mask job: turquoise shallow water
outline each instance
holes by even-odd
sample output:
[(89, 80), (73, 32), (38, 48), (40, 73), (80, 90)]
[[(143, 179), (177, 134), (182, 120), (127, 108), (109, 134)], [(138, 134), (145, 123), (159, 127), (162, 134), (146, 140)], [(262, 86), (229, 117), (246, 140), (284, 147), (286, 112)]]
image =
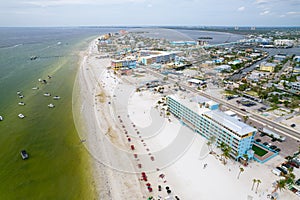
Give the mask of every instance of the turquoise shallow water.
[[(29, 28), (25, 29), (19, 28), (6, 29), (0, 27), (0, 115), (5, 118), (0, 123), (0, 199), (93, 199), (95, 195), (95, 190), (90, 172), (89, 160), (87, 152), (81, 144), (74, 125), (72, 111), (72, 96), (73, 86), (78, 66), (78, 52), (86, 48), (91, 39), (102, 33), (115, 31), (111, 29), (64, 29), (60, 28), (44, 29)], [(21, 160), (20, 152), (23, 148), (29, 152), (29, 159), (25, 161)], [(37, 82), (39, 78), (45, 79), (49, 82), (45, 84)], [(17, 91), (22, 91), (23, 99), (18, 99)], [(52, 100), (53, 95), (61, 96), (61, 100)], [(23, 113), (26, 117), (22, 119), (17, 118), (19, 113)], [(51, 109), (46, 106), (50, 103), (55, 104), (55, 108)], [(29, 60), (33, 54), (39, 57), (35, 60)], [(51, 93), (52, 97), (44, 97), (45, 92)], [(18, 106), (19, 101), (25, 102), (25, 106)], [(32, 87), (39, 87), (39, 90), (32, 90)], [(51, 80), (47, 78), (48, 74), (52, 76)]]

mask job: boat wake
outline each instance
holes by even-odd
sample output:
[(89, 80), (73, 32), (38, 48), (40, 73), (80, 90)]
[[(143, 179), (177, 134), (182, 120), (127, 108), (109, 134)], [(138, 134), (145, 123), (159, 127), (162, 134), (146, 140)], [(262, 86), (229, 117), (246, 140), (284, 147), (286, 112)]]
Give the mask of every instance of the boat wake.
[(11, 49), (24, 45), (22, 44), (18, 44), (14, 45), (10, 46), (12, 45), (3, 46), (0, 46), (0, 49)]

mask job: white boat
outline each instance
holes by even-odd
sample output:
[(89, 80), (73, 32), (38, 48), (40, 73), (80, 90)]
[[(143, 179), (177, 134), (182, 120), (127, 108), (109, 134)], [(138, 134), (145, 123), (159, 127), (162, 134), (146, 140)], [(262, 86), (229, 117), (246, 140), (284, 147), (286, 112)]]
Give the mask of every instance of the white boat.
[(29, 157), (28, 153), (24, 150), (23, 149), (20, 153), (23, 160), (25, 160), (29, 158)]
[(42, 82), (42, 79), (40, 78), (37, 80), (40, 82)]
[(58, 96), (54, 96), (53, 99), (55, 100), (59, 100), (61, 98)]
[(22, 119), (25, 117), (24, 115), (20, 113), (19, 115), (18, 113), (18, 117)]
[(50, 93), (46, 93), (45, 92), (44, 96), (48, 97), (52, 95)]
[(50, 108), (54, 108), (55, 106), (55, 105), (51, 103), (47, 106)]
[(34, 87), (31, 89), (36, 90), (40, 89), (38, 88), (40, 87)]
[(3, 119), (2, 115), (1, 117), (0, 115), (0, 121), (4, 120)]
[(19, 98), (22, 98), (20, 99), (24, 98), (24, 95), (19, 95)]
[(17, 91), (17, 95), (21, 95), (21, 91)]
[(18, 104), (22, 106), (26, 105), (25, 104), (24, 102), (19, 102)]

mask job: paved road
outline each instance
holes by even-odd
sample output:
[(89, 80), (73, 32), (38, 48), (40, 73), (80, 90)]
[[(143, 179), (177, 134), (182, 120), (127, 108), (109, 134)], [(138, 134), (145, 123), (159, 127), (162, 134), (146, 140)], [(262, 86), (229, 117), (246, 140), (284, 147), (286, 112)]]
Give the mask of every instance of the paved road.
[[(297, 140), (300, 140), (300, 134), (298, 131), (294, 130), (290, 127), (279, 124), (255, 113), (246, 111), (247, 112), (243, 111), (239, 108), (234, 105), (228, 103), (228, 102), (218, 98), (216, 98), (206, 93), (199, 91), (194, 88), (179, 82), (176, 80), (169, 77), (168, 78), (168, 82), (175, 84), (176, 83), (181, 87), (185, 89), (205, 97), (226, 106), (236, 112), (240, 114), (249, 116), (249, 118), (258, 122), (263, 126), (268, 126), (269, 128), (273, 128), (274, 131), (280, 133), (278, 134), (283, 134), (287, 136), (291, 137)], [(159, 78), (163, 79), (165, 76), (161, 74), (146, 67), (141, 67), (143, 68), (153, 75)]]

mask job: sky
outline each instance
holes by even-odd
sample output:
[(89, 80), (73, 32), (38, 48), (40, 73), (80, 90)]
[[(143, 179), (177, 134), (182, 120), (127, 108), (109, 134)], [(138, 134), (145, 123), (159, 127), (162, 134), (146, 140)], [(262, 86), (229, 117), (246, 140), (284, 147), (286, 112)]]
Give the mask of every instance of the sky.
[(300, 0), (175, 0), (83, 0), (1, 0), (0, 15), (0, 27), (29, 26), (126, 26), (165, 26), (169, 25), (188, 26), (289, 26), (300, 26)]

